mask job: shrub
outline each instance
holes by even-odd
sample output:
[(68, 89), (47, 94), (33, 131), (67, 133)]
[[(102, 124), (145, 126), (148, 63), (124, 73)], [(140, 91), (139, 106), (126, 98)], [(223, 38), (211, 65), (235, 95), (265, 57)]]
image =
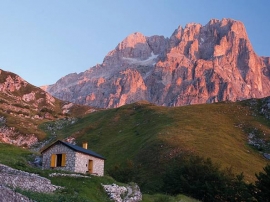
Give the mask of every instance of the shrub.
[(173, 202), (173, 200), (170, 196), (166, 195), (162, 195), (160, 196), (153, 201), (155, 202)]
[(138, 179), (139, 167), (135, 166), (135, 165), (132, 160), (127, 160), (125, 164), (123, 165), (116, 165), (111, 169), (108, 170), (108, 174), (118, 181), (123, 182), (121, 183), (137, 182), (138, 182)]
[(163, 177), (164, 186), (163, 189), (166, 193), (170, 194), (175, 195), (182, 193), (186, 195), (191, 196), (197, 199), (204, 201), (251, 201), (252, 197), (249, 190), (249, 186), (243, 181), (245, 175), (241, 174), (235, 177), (230, 170), (224, 171), (221, 170), (219, 165), (213, 163), (210, 158), (206, 159), (196, 156), (188, 159), (177, 162), (167, 170)]
[(44, 107), (39, 111), (42, 112), (47, 112), (52, 114), (53, 112), (53, 110), (45, 107)]
[(255, 183), (256, 195), (255, 195), (258, 200), (259, 201), (270, 202), (270, 163), (263, 168), (264, 172), (259, 172), (259, 174), (255, 174), (257, 181)]

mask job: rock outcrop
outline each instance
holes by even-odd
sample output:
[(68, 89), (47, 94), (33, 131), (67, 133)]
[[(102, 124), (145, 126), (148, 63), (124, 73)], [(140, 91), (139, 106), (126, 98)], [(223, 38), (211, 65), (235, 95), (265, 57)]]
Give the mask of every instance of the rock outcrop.
[(34, 201), (25, 196), (5, 186), (1, 185), (0, 186), (0, 202), (15, 202), (19, 201), (22, 202), (32, 202)]
[(61, 187), (53, 185), (49, 179), (40, 176), (36, 174), (30, 173), (23, 171), (11, 168), (11, 167), (1, 164), (0, 165), (0, 185), (3, 186), (7, 186), (13, 188), (13, 189), (18, 188), (25, 190), (36, 192), (45, 193), (51, 193), (58, 189), (62, 188)]
[(64, 77), (51, 86), (47, 86), (47, 91), (57, 98), (81, 104), (97, 107), (107, 108), (118, 107), (122, 105), (142, 100), (146, 100), (158, 105), (169, 106), (176, 106), (203, 103), (210, 103), (228, 100), (229, 101), (234, 101), (252, 98), (262, 98), (270, 95), (270, 57), (260, 57), (256, 55), (249, 40), (243, 23), (231, 19), (213, 20), (204, 26), (195, 23), (187, 24), (184, 28), (180, 26), (175, 30), (170, 38), (166, 38), (162, 36), (155, 36), (147, 37), (140, 33), (136, 33), (132, 34), (125, 39), (113, 50), (107, 54), (102, 64), (95, 66), (84, 72), (78, 74), (74, 73)]
[(132, 183), (126, 186), (119, 186), (115, 184), (109, 185), (102, 185), (103, 187), (107, 193), (110, 199), (111, 200), (117, 202), (137, 202), (142, 201), (142, 194), (138, 185), (134, 183)]
[(8, 72), (0, 69), (0, 142), (7, 143), (19, 146), (29, 147), (34, 145), (38, 142), (38, 138), (43, 137), (44, 139), (44, 133), (38, 126), (43, 122), (50, 120), (62, 119), (68, 116), (76, 116), (76, 114), (90, 113), (94, 110), (87, 106), (80, 106), (73, 103), (66, 102), (59, 100), (43, 90), (30, 84), (19, 76), (11, 72)]
[(58, 186), (51, 184), (51, 181), (48, 179), (40, 176), (36, 174), (30, 173), (23, 171), (11, 168), (11, 167), (1, 164), (0, 165), (0, 201), (6, 202), (21, 201), (30, 202), (34, 201), (25, 196), (17, 192), (16, 193), (16, 189), (20, 189), (34, 192), (45, 193), (51, 193), (57, 190), (63, 188)]
[(23, 134), (17, 131), (13, 127), (1, 126), (0, 129), (0, 142), (11, 144), (22, 147), (29, 147), (37, 143), (38, 142), (38, 138), (33, 134)]

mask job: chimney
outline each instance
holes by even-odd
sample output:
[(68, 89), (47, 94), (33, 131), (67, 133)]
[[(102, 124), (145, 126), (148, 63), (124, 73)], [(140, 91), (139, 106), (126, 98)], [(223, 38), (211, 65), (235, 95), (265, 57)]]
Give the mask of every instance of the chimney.
[(82, 146), (84, 149), (88, 149), (88, 143), (87, 142), (83, 142)]

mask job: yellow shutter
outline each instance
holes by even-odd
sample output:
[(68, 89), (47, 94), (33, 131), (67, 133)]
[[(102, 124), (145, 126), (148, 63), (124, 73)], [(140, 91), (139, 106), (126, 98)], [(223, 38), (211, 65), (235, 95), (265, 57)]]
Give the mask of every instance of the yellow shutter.
[(52, 154), (51, 157), (51, 165), (50, 163), (51, 167), (56, 167), (56, 156), (57, 158), (56, 154)]
[(62, 157), (61, 166), (65, 166), (66, 164), (66, 154), (62, 154)]

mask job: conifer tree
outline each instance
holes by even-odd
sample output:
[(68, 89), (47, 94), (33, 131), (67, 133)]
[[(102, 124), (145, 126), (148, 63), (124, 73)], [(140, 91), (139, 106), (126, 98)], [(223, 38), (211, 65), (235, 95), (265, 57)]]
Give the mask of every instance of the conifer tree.
[(256, 197), (258, 200), (259, 201), (270, 202), (270, 164), (269, 164), (265, 167), (263, 168), (264, 172), (259, 172), (259, 174), (255, 174), (257, 179), (257, 181), (255, 183), (256, 192)]

